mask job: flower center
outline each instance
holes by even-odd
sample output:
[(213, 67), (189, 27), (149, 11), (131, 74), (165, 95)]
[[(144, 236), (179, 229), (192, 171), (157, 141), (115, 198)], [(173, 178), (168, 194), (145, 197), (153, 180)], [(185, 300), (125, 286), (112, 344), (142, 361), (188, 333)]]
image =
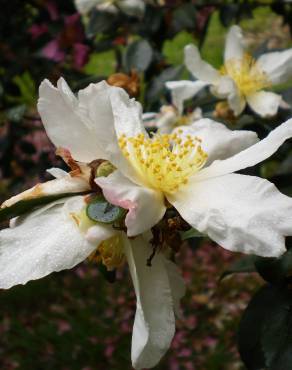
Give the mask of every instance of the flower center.
[(260, 67), (256, 62), (256, 61), (250, 54), (245, 54), (242, 59), (233, 59), (227, 60), (220, 70), (221, 75), (228, 75), (233, 79), (242, 95), (248, 96), (271, 85), (268, 79), (267, 75)]
[(102, 262), (106, 267), (109, 271), (117, 268), (122, 266), (125, 261), (125, 256), (122, 242), (119, 235), (116, 235), (100, 243), (96, 250), (88, 257), (89, 260), (98, 263)]
[[(201, 149), (201, 140), (195, 136), (188, 135), (183, 139), (175, 133), (173, 134), (155, 134), (152, 138), (146, 137), (142, 133), (135, 137), (127, 137), (123, 134), (119, 139), (119, 145), (124, 155), (130, 162), (145, 185), (154, 189), (159, 190), (167, 194), (176, 192), (181, 185), (187, 184), (189, 177), (197, 172), (205, 163), (208, 155)], [(177, 133), (183, 133), (180, 128)]]

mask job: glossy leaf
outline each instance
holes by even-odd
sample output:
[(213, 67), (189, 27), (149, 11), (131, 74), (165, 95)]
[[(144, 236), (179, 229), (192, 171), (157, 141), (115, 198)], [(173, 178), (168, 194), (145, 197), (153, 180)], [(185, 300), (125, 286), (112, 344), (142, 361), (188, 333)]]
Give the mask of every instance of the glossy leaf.
[(186, 240), (192, 238), (204, 237), (205, 235), (196, 230), (197, 229), (192, 228), (186, 231), (181, 232), (181, 238), (182, 240)]
[(242, 318), (240, 325), (238, 343), (241, 356), (248, 370), (258, 370), (262, 369), (275, 370), (292, 370), (292, 357), (291, 353), (292, 339), (292, 296), (291, 291), (285, 287), (266, 285), (258, 291), (249, 304)]
[(241, 273), (256, 272), (255, 263), (257, 256), (253, 255), (247, 255), (234, 262), (228, 269), (224, 271), (220, 278), (220, 280), (221, 280), (230, 275), (236, 273)]
[(88, 217), (92, 220), (96, 222), (107, 223), (114, 223), (114, 222), (119, 220), (125, 215), (126, 211), (126, 210), (120, 207), (111, 204), (106, 201), (106, 199), (101, 196), (100, 196), (93, 198), (87, 206), (86, 211)]
[(146, 70), (149, 66), (152, 60), (153, 55), (153, 51), (151, 46), (147, 40), (137, 40), (130, 44), (128, 48), (127, 49), (125, 56), (125, 66), (128, 71), (135, 70), (142, 72)]
[(148, 87), (148, 89), (146, 93), (146, 98), (147, 102), (152, 103), (157, 100), (162, 92), (164, 91), (165, 87), (165, 83), (168, 81), (177, 80), (182, 72), (182, 67), (180, 66), (176, 66), (178, 67), (170, 67), (166, 69), (159, 75), (153, 79), (152, 80)]
[(263, 279), (271, 283), (279, 283), (284, 281), (288, 277), (292, 274), (292, 250), (289, 250), (279, 258), (268, 258), (258, 257), (255, 261), (255, 265), (256, 269)]
[(0, 222), (22, 215), (31, 211), (38, 207), (43, 206), (50, 203), (62, 198), (78, 195), (84, 194), (86, 193), (60, 193), (60, 194), (45, 196), (36, 198), (21, 200), (9, 207), (5, 207), (0, 209)]
[(173, 16), (172, 26), (175, 32), (178, 32), (188, 30), (192, 30), (195, 28), (196, 24), (196, 9), (193, 3), (186, 3), (179, 7), (174, 11)]

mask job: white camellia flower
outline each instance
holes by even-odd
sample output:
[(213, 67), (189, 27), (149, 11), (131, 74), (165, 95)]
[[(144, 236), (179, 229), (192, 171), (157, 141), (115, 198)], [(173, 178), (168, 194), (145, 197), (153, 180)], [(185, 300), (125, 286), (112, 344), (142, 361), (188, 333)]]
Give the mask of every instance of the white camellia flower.
[[(156, 253), (150, 268), (146, 262), (153, 249), (149, 242), (151, 235), (150, 229), (163, 218), (167, 207), (172, 205), (189, 225), (208, 235), (226, 249), (265, 256), (280, 256), (285, 250), (285, 236), (292, 235), (292, 200), (279, 192), (272, 183), (257, 177), (234, 174), (234, 172), (256, 164), (272, 155), (285, 140), (292, 136), (292, 120), (287, 121), (276, 129), (265, 139), (259, 142), (255, 134), (245, 131), (230, 131), (222, 125), (204, 119), (196, 126), (178, 129), (172, 134), (149, 137), (142, 123), (142, 110), (140, 104), (131, 98), (120, 88), (111, 87), (104, 82), (90, 85), (75, 96), (64, 80), (60, 78), (56, 88), (47, 80), (41, 84), (38, 108), (48, 136), (57, 148), (61, 147), (72, 156), (68, 162), (77, 161), (69, 174), (55, 169), (51, 171), (56, 179), (32, 189), (4, 203), (3, 207), (10, 207), (19, 201), (49, 194), (72, 194), (69, 198), (59, 199), (13, 221), (11, 227), (0, 232), (0, 287), (6, 288), (45, 276), (54, 271), (70, 268), (87, 258), (100, 260), (109, 269), (118, 267), (124, 258), (128, 262), (137, 298), (137, 306), (132, 339), (132, 362), (136, 369), (150, 368), (156, 365), (169, 347), (175, 331), (175, 315), (180, 299), (184, 293), (184, 285), (174, 264), (161, 253)], [(125, 219), (126, 233), (109, 225), (90, 221), (85, 211), (89, 196), (73, 194), (95, 191), (91, 172), (87, 174), (86, 169), (96, 159), (108, 160), (115, 168), (107, 177), (95, 177), (95, 183), (100, 186), (108, 202), (128, 210)]]
[(120, 10), (126, 14), (130, 16), (143, 17), (145, 10), (145, 2), (142, 0), (75, 0), (75, 5), (78, 11), (82, 14), (88, 13), (91, 9), (95, 8), (101, 11), (106, 11), (112, 13), (116, 13)]
[[(167, 200), (189, 224), (199, 231), (207, 234), (220, 245), (229, 250), (266, 256), (278, 256), (285, 252), (285, 236), (292, 235), (291, 213), (292, 209), (292, 200), (279, 192), (273, 184), (266, 180), (257, 177), (234, 174), (235, 172), (254, 165), (271, 156), (285, 140), (292, 136), (292, 120), (287, 121), (271, 132), (267, 138), (241, 151), (245, 144), (234, 146), (230, 157), (223, 160), (216, 160), (208, 165), (208, 155), (212, 158), (214, 151), (224, 152), (224, 141), (228, 150), (233, 139), (238, 140), (236, 132), (230, 132), (230, 140), (221, 139), (221, 135), (227, 135), (225, 130), (215, 129), (216, 137), (212, 132), (212, 124), (204, 131), (205, 143), (199, 137), (185, 133), (181, 128), (171, 135), (154, 135), (151, 139), (143, 128), (141, 117), (141, 107), (127, 96), (122, 90), (114, 90), (110, 96), (114, 116), (115, 134), (126, 162), (121, 166), (114, 162), (117, 170), (107, 177), (96, 179), (97, 184), (101, 187), (106, 198), (109, 202), (129, 209), (125, 222), (129, 236), (137, 235), (149, 229), (159, 221), (165, 212)], [(242, 141), (248, 140), (249, 145), (253, 141), (250, 133), (242, 133)]]
[(240, 115), (247, 103), (252, 110), (262, 117), (268, 117), (276, 114), (280, 105), (285, 105), (280, 95), (265, 90), (273, 85), (280, 84), (287, 81), (292, 74), (292, 48), (283, 51), (271, 52), (262, 55), (256, 60), (251, 56), (245, 52), (242, 31), (239, 26), (232, 26), (227, 34), (224, 57), (224, 64), (221, 69), (217, 70), (209, 64), (202, 60), (198, 48), (194, 45), (187, 45), (185, 48), (185, 64), (189, 71), (198, 80), (193, 82), (189, 81), (179, 81), (177, 86), (173, 85), (173, 91), (179, 91), (181, 95), (185, 94), (185, 99), (192, 97), (202, 88), (209, 85), (213, 93), (220, 98), (227, 99), (229, 105), (236, 116)]
[(109, 159), (118, 166), (127, 167), (127, 161), (121, 154), (114, 129), (114, 120), (109, 96), (112, 91), (117, 89), (102, 82), (80, 91), (77, 99), (64, 80), (60, 78), (57, 89), (49, 81), (44, 81), (40, 88), (39, 110), (48, 135), (57, 148), (62, 148), (63, 157), (72, 168), (71, 173), (55, 168), (48, 171), (56, 178), (43, 184), (38, 184), (31, 189), (15, 196), (3, 203), (2, 210), (12, 207), (20, 201), (31, 200), (42, 197), (66, 194), (71, 196), (56, 200), (29, 213), (11, 220), (9, 228), (0, 231), (0, 288), (7, 289), (18, 284), (24, 284), (31, 280), (41, 278), (55, 271), (72, 268), (86, 259), (101, 262), (110, 270), (119, 267), (124, 261), (128, 262), (137, 298), (137, 306), (133, 330), (132, 351), (133, 366), (137, 369), (150, 368), (156, 365), (169, 347), (175, 331), (175, 314), (178, 310), (180, 298), (184, 295), (185, 287), (176, 265), (165, 257), (163, 253), (156, 254), (150, 268), (146, 263), (154, 248), (149, 242), (152, 237), (151, 232), (140, 234), (134, 238), (129, 239), (125, 233), (114, 228), (110, 225), (91, 221), (85, 214), (89, 195), (78, 195), (83, 192), (92, 193), (90, 166), (82, 162), (90, 162), (98, 158)]
[(191, 124), (203, 117), (202, 116), (202, 110), (198, 107), (193, 111), (184, 115), (179, 113), (176, 107), (172, 105), (163, 105), (161, 108), (159, 113), (149, 112), (143, 114), (142, 117), (143, 123), (146, 128), (152, 129), (156, 129), (158, 133), (163, 134), (167, 134), (177, 127)]
[[(148, 112), (143, 114), (142, 117), (145, 128), (156, 128), (159, 133), (163, 134), (167, 134), (177, 127), (184, 125), (188, 125), (202, 118), (202, 110), (198, 107), (192, 111), (184, 114), (183, 110), (184, 108), (183, 103), (188, 97), (185, 92), (186, 90), (182, 88), (181, 82), (187, 85), (193, 83), (189, 81), (170, 81), (165, 84), (167, 88), (171, 91), (171, 105), (163, 105), (161, 108), (159, 113)], [(198, 86), (196, 91), (198, 91), (202, 88), (201, 86), (201, 82), (198, 82)]]

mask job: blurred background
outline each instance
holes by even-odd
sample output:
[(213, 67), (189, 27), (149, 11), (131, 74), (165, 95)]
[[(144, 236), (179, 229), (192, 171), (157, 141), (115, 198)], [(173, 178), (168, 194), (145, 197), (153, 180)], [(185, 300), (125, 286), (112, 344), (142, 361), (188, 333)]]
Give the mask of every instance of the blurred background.
[[(143, 14), (128, 14), (119, 8), (114, 13), (95, 8), (85, 16), (78, 13), (73, 0), (1, 0), (0, 31), (0, 201), (50, 177), (45, 170), (53, 166), (66, 167), (55, 155), (54, 150), (43, 129), (36, 108), (39, 84), (46, 77), (54, 83), (62, 75), (74, 91), (103, 79), (114, 85), (121, 86), (142, 102), (146, 111), (158, 111), (161, 105), (169, 102), (170, 97), (164, 86), (165, 81), (190, 77), (183, 66), (183, 47), (190, 42), (200, 46), (203, 58), (216, 67), (222, 66), (225, 35), (229, 26), (235, 23), (243, 28), (247, 46), (254, 55), (291, 46), (292, 5), (289, 1), (187, 1), (165, 0), (147, 2)], [(51, 275), (41, 280), (0, 292), (0, 369), (57, 370), (131, 369), (130, 356), (130, 344), (135, 305), (135, 295), (127, 270), (119, 271), (116, 284), (106, 282), (95, 265), (85, 262), (74, 269)], [(219, 278), (224, 271), (237, 257), (206, 240), (192, 240), (191, 247), (185, 246), (178, 258), (180, 268), (187, 284), (187, 293), (182, 302), (183, 316), (177, 323), (177, 331), (170, 350), (156, 368), (160, 370), (244, 370), (236, 350), (236, 330), (241, 315), (251, 296), (262, 283), (257, 276), (236, 275), (219, 282)], [(273, 159), (261, 167), (261, 173), (269, 177), (274, 177), (278, 162)], [(280, 87), (286, 101), (292, 103), (292, 82), (288, 80), (286, 85)], [(208, 110), (210, 103), (203, 94), (195, 104)], [(258, 130), (262, 135), (267, 121)]]

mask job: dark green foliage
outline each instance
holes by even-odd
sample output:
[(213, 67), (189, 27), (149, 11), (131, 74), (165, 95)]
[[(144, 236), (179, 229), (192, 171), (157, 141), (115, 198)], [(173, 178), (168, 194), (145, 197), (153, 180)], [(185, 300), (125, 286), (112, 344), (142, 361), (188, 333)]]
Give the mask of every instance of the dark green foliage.
[(173, 14), (172, 26), (173, 30), (175, 33), (179, 32), (183, 30), (192, 30), (195, 28), (196, 24), (196, 8), (194, 4), (190, 3), (187, 3), (182, 5), (175, 10)]
[(259, 370), (263, 369), (274, 370), (292, 370), (291, 354), (292, 336), (292, 294), (288, 287), (282, 287), (270, 285), (266, 285), (254, 296), (243, 315), (240, 325), (238, 337), (238, 345), (241, 356), (248, 370)]
[(255, 263), (258, 257), (254, 255), (246, 255), (248, 256), (243, 256), (243, 257), (236, 261), (226, 270), (224, 272), (221, 276), (220, 279), (221, 280), (230, 275), (236, 273), (242, 273), (255, 272), (256, 270)]
[(182, 67), (178, 66), (179, 67), (170, 67), (166, 69), (156, 77), (152, 79), (146, 92), (146, 100), (149, 104), (154, 102), (158, 100), (165, 90), (165, 82), (179, 79), (180, 75), (182, 72)]

